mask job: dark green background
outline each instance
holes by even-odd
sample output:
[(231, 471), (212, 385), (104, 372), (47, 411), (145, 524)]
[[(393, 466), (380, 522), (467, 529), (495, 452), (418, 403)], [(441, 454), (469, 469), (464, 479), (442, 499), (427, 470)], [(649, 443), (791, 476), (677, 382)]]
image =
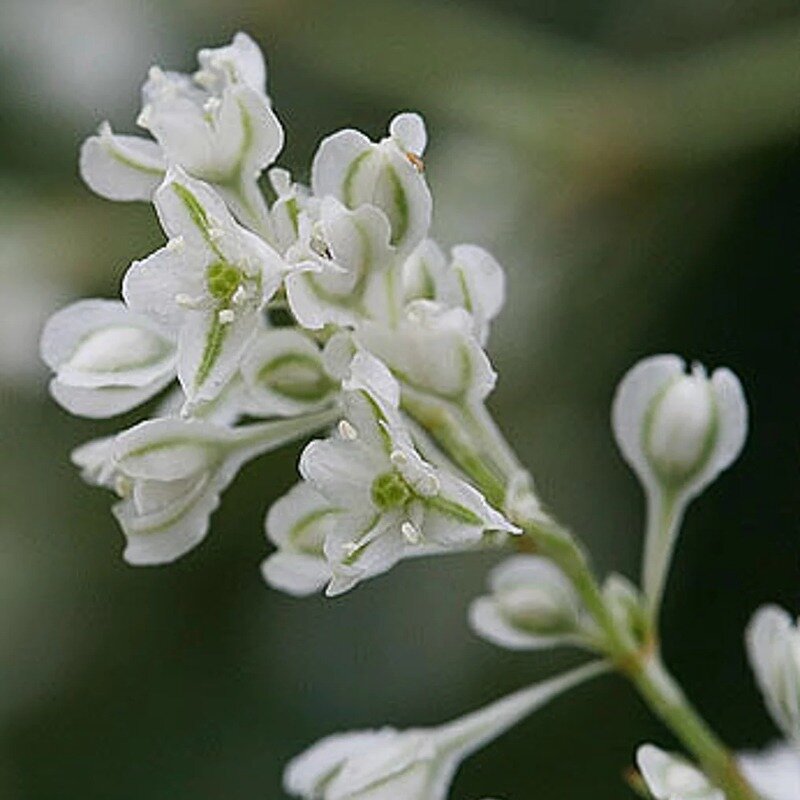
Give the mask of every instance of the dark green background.
[[(670, 351), (734, 369), (743, 380), (753, 414), (750, 440), (740, 461), (690, 510), (665, 606), (665, 652), (691, 695), (733, 747), (762, 745), (776, 734), (759, 704), (742, 652), (741, 630), (757, 603), (775, 599), (800, 612), (796, 405), (800, 91), (800, 5), (786, 0), (645, 0), (469, 3), (331, 0), (205, 2), (6, 0), (0, 8), (0, 728), (0, 796), (5, 800), (122, 800), (278, 798), (282, 763), (317, 737), (341, 728), (437, 723), (577, 661), (573, 653), (511, 654), (483, 644), (466, 629), (464, 608), (480, 592), (491, 557), (449, 558), (406, 564), (337, 601), (293, 600), (268, 590), (259, 578), (264, 510), (292, 482), (299, 444), (250, 465), (224, 499), (207, 542), (172, 568), (134, 569), (123, 565), (108, 495), (83, 485), (67, 461), (72, 446), (122, 425), (74, 420), (47, 400), (34, 343), (43, 318), (58, 304), (82, 295), (113, 296), (128, 262), (157, 246), (160, 236), (151, 211), (143, 205), (115, 205), (90, 196), (75, 174), (78, 143), (107, 115), (120, 131), (133, 131), (140, 84), (151, 61), (189, 71), (198, 46), (220, 43), (241, 27), (263, 43), (270, 61), (270, 88), (290, 142), (281, 160), (304, 179), (318, 138), (349, 124), (379, 137), (394, 110), (419, 108), (429, 123), (428, 175), (436, 196), (435, 229), (445, 245), (471, 240), (492, 248), (509, 272), (509, 299), (489, 348), (501, 377), (491, 407), (533, 471), (544, 499), (589, 542), (600, 569), (636, 574), (642, 513), (639, 489), (615, 451), (608, 423), (609, 402), (618, 377), (643, 354)], [(620, 680), (607, 677), (554, 703), (464, 765), (451, 792), (454, 799), (632, 797), (620, 777), (639, 741), (675, 744)]]

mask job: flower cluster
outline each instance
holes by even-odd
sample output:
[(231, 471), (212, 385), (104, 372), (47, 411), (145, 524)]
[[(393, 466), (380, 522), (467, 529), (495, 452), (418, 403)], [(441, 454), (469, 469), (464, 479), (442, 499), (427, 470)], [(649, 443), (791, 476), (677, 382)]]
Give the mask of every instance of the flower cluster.
[(478, 413), (496, 378), (484, 350), (490, 322), (503, 304), (504, 280), (501, 268), (487, 252), (474, 245), (457, 246), (448, 258), (429, 236), (433, 203), (424, 175), (425, 126), (418, 114), (401, 113), (390, 122), (388, 136), (377, 143), (355, 130), (341, 130), (322, 141), (312, 163), (310, 187), (293, 181), (285, 169), (269, 169), (270, 192), (264, 193), (258, 180), (280, 153), (285, 135), (266, 92), (266, 68), (259, 47), (241, 32), (228, 46), (199, 51), (197, 71), (189, 75), (152, 68), (142, 91), (143, 106), (137, 121), (153, 138), (117, 135), (106, 122), (82, 146), (80, 164), (85, 183), (106, 199), (152, 201), (165, 236), (165, 246), (130, 265), (122, 283), (122, 300), (82, 300), (54, 314), (42, 334), (41, 354), (53, 373), (51, 395), (71, 413), (96, 418), (124, 413), (165, 392), (151, 418), (118, 435), (80, 447), (72, 456), (88, 481), (115, 490), (121, 498), (113, 511), (127, 539), (125, 559), (132, 564), (164, 563), (181, 556), (203, 539), (220, 495), (246, 461), (291, 439), (333, 427), (328, 437), (309, 443), (300, 459), (301, 482), (274, 505), (267, 517), (267, 535), (277, 550), (262, 565), (268, 583), (296, 595), (326, 587), (337, 595), (407, 557), (482, 546), (517, 532), (494, 497), (492, 506), (458, 466), (442, 456), (416, 415)]
[[(425, 176), (426, 126), (416, 113), (400, 113), (378, 143), (356, 130), (342, 130), (321, 141), (306, 186), (275, 166), (285, 135), (266, 90), (266, 68), (258, 45), (241, 32), (227, 46), (199, 51), (197, 71), (189, 75), (150, 69), (138, 122), (153, 138), (117, 135), (106, 122), (81, 148), (81, 172), (87, 184), (106, 199), (152, 201), (165, 235), (164, 247), (131, 264), (122, 281), (121, 299), (84, 299), (52, 315), (41, 337), (41, 355), (54, 374), (49, 388), (56, 401), (73, 414), (97, 419), (126, 413), (157, 397), (147, 419), (113, 436), (88, 442), (72, 454), (86, 481), (117, 493), (113, 512), (126, 538), (124, 557), (130, 564), (160, 564), (179, 558), (203, 540), (222, 493), (247, 461), (288, 442), (322, 432), (301, 451), (298, 482), (266, 513), (266, 534), (273, 547), (261, 568), (267, 584), (293, 595), (337, 595), (411, 557), (499, 547), (524, 532), (532, 553), (517, 553), (491, 571), (488, 593), (472, 602), (469, 616), (474, 632), (499, 647), (530, 652), (566, 644), (606, 658), (508, 696), (472, 714), (436, 728), (370, 731), (330, 736), (290, 763), (285, 775), (286, 791), (309, 800), (443, 800), (459, 761), (556, 695), (615, 665), (628, 674), (657, 711), (685, 714), (684, 732), (706, 735), (659, 660), (657, 619), (677, 537), (687, 505), (737, 458), (747, 434), (747, 407), (739, 380), (724, 367), (711, 375), (671, 354), (644, 359), (623, 377), (613, 403), (612, 424), (621, 453), (643, 484), (647, 505), (641, 588), (618, 574), (597, 583), (578, 542), (542, 509), (531, 481), (485, 408), (496, 377), (485, 349), (505, 293), (503, 271), (490, 254), (468, 243), (445, 252), (430, 238), (433, 204)], [(766, 800), (798, 800), (800, 784), (800, 631), (783, 610), (768, 606), (757, 613), (747, 634), (750, 657), (767, 706), (787, 741), (762, 754), (702, 759), (701, 767), (647, 744), (638, 751), (640, 788), (658, 800), (727, 800), (723, 787)], [(693, 748), (701, 755), (720, 750), (713, 738)]]

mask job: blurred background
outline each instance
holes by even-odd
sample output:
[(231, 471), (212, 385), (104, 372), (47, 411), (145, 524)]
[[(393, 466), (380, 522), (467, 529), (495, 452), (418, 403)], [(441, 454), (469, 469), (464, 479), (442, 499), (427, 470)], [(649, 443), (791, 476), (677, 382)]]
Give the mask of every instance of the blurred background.
[[(394, 110), (418, 109), (427, 117), (432, 143), (426, 161), (435, 199), (435, 232), (446, 246), (469, 240), (491, 248), (509, 272), (509, 298), (490, 345), (501, 378), (491, 406), (536, 476), (541, 495), (588, 541), (600, 570), (637, 571), (642, 515), (640, 492), (615, 450), (607, 421), (617, 379), (639, 357), (664, 350), (735, 369), (744, 382), (752, 410), (752, 433), (744, 456), (689, 513), (665, 606), (666, 655), (700, 707), (733, 747), (758, 747), (776, 735), (759, 704), (742, 652), (741, 630), (756, 604), (773, 599), (800, 613), (800, 534), (797, 523), (797, 296), (800, 195), (800, 4), (794, 0), (492, 0), (464, 2), (398, 0), (4, 0), (0, 6), (0, 795), (5, 800), (122, 800), (279, 798), (282, 763), (317, 737), (341, 728), (436, 723), (576, 662), (574, 653), (517, 655), (493, 649), (470, 634), (463, 614), (494, 558), (477, 556), (408, 563), (336, 601), (288, 599), (263, 586), (257, 567), (267, 548), (261, 527), (266, 506), (292, 483), (298, 445), (250, 465), (225, 497), (207, 542), (172, 568), (132, 569), (121, 563), (121, 537), (109, 513), (110, 496), (82, 484), (67, 459), (71, 447), (135, 419), (97, 423), (70, 418), (46, 398), (46, 373), (37, 360), (37, 333), (50, 311), (78, 296), (114, 296), (127, 263), (161, 243), (152, 211), (143, 204), (113, 204), (92, 196), (76, 175), (78, 144), (106, 117), (122, 132), (133, 132), (140, 85), (151, 63), (191, 72), (197, 47), (225, 43), (238, 28), (249, 31), (269, 54), (270, 90), (289, 139), (281, 162), (305, 179), (317, 140), (337, 127), (356, 126), (378, 138)], [(633, 797), (620, 778), (640, 740), (675, 745), (620, 679), (606, 678), (553, 704), (464, 765), (451, 792), (455, 800)]]

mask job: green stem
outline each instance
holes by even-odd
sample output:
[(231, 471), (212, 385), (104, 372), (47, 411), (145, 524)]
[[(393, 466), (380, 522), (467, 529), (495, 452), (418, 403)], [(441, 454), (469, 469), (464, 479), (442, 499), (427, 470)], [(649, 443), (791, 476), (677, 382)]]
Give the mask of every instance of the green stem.
[(649, 706), (672, 731), (695, 757), (708, 777), (724, 791), (726, 800), (758, 800), (758, 796), (744, 778), (731, 754), (687, 699), (674, 678), (667, 670), (658, 652), (651, 652), (630, 666), (627, 675)]
[[(537, 552), (552, 560), (570, 580), (602, 634), (605, 653), (618, 670), (628, 678), (651, 709), (674, 733), (694, 756), (711, 780), (725, 792), (726, 800), (759, 800), (758, 796), (743, 777), (730, 753), (686, 698), (678, 684), (663, 664), (657, 645), (654, 624), (637, 640), (621, 627), (608, 605), (590, 566), (588, 557), (584, 549), (570, 532), (543, 515), (536, 519), (513, 518), (514, 522), (521, 526)], [(481, 436), (475, 437), (476, 427), (484, 421), (475, 416), (466, 430), (458, 430), (458, 420), (449, 419), (446, 436), (439, 435), (436, 440), (457, 465), (463, 460), (463, 453), (479, 454), (485, 450), (485, 443), (498, 435), (495, 424)], [(499, 458), (492, 465), (493, 469), (471, 470), (467, 473), (492, 502), (498, 494), (505, 495), (498, 488), (495, 473)], [(506, 467), (515, 471), (504, 475), (505, 486), (519, 473), (516, 457), (502, 457)], [(492, 477), (489, 481), (482, 481), (483, 471)], [(458, 442), (455, 452), (447, 445)], [(420, 424), (425, 425), (425, 421), (415, 417)]]

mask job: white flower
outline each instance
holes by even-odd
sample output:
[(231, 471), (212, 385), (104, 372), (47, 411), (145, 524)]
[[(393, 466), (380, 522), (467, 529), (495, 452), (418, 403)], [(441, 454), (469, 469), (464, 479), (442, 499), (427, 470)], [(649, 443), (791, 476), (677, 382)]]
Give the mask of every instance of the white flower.
[(141, 423), (115, 437), (90, 442), (73, 452), (73, 459), (88, 482), (114, 489), (122, 498), (113, 511), (127, 539), (124, 557), (127, 562), (136, 565), (160, 564), (175, 560), (201, 542), (208, 530), (210, 516), (219, 504), (219, 495), (229, 484), (246, 461), (329, 423), (333, 417), (329, 411), (309, 416), (236, 428), (228, 428), (201, 421), (162, 418)]
[(572, 585), (557, 566), (545, 558), (529, 555), (518, 555), (508, 559), (493, 569), (489, 577), (490, 595), (478, 598), (472, 603), (469, 613), (470, 624), (478, 635), (499, 646), (516, 650), (534, 650), (566, 644), (583, 645), (587, 644), (582, 627), (582, 605)]
[(797, 800), (800, 796), (800, 752), (797, 748), (785, 743), (775, 743), (763, 751), (740, 754), (737, 759), (740, 768), (745, 777), (764, 800)]
[(251, 414), (259, 416), (290, 416), (314, 410), (331, 403), (338, 392), (339, 387), (326, 372), (320, 347), (310, 337), (296, 329), (283, 328), (261, 331), (249, 347), (242, 363), (241, 373), (250, 398), (246, 408)]
[(213, 184), (241, 220), (262, 231), (268, 223), (266, 206), (257, 185), (259, 173), (275, 160), (283, 145), (283, 130), (273, 111), (265, 90), (266, 73), (263, 58), (257, 46), (246, 34), (238, 33), (229, 46), (201, 50), (198, 56), (200, 68), (193, 76), (169, 72), (153, 66), (143, 89), (144, 104), (138, 122), (153, 134), (158, 144), (136, 137), (114, 135), (107, 124), (101, 127), (100, 134), (85, 141), (81, 155), (81, 172), (88, 185), (103, 196), (118, 200), (149, 199), (163, 174), (165, 163), (178, 165), (195, 177)]
[(482, 401), (494, 387), (496, 376), (486, 355), (472, 334), (472, 322), (467, 312), (459, 308), (446, 308), (437, 303), (426, 300), (416, 300), (409, 303), (403, 316), (395, 326), (367, 321), (360, 325), (356, 333), (357, 341), (386, 364), (406, 390), (461, 405)]
[(298, 242), (286, 252), (286, 260), (295, 267), (285, 280), (288, 302), (297, 320), (306, 328), (318, 329), (329, 323), (341, 326), (354, 326), (362, 319), (374, 316), (387, 318), (394, 301), (390, 296), (391, 286), (389, 275), (395, 263), (395, 257), (389, 242), (390, 233), (388, 220), (380, 210), (371, 206), (363, 206), (351, 211), (334, 198), (328, 196), (319, 205), (319, 220), (315, 221), (305, 213), (300, 214)]
[(451, 249), (451, 259), (449, 263), (436, 243), (430, 239), (424, 239), (403, 264), (402, 272), (403, 294), (407, 301), (418, 299), (435, 300), (450, 308), (463, 308), (472, 318), (474, 335), (483, 346), (487, 342), (490, 323), (501, 310), (505, 300), (505, 274), (498, 262), (483, 248), (470, 244), (459, 245)]
[(800, 745), (800, 625), (785, 610), (773, 605), (761, 607), (754, 615), (746, 631), (746, 641), (750, 662), (767, 706), (775, 722), (788, 738)]
[(130, 410), (159, 392), (176, 377), (176, 349), (174, 340), (168, 331), (143, 315), (130, 311), (119, 301), (90, 299), (77, 302), (60, 310), (51, 316), (43, 330), (40, 347), (42, 359), (56, 373), (49, 388), (56, 401), (73, 414), (95, 418), (112, 416)]
[(307, 482), (299, 482), (285, 495), (273, 504), (266, 518), (266, 532), (269, 540), (279, 549), (262, 562), (262, 573), (267, 583), (274, 588), (295, 596), (304, 596), (321, 590), (331, 579), (331, 571), (324, 557), (324, 542), (338, 522), (338, 512)]
[(644, 570), (644, 588), (654, 607), (658, 607), (678, 529), (687, 505), (736, 459), (744, 444), (747, 428), (747, 406), (740, 383), (730, 370), (720, 367), (708, 378), (702, 365), (695, 364), (690, 374), (686, 373), (684, 361), (676, 355), (660, 355), (641, 360), (622, 379), (615, 395), (612, 412), (614, 434), (623, 456), (642, 482), (648, 500), (648, 529), (645, 546)]
[(651, 744), (644, 744), (638, 748), (636, 755), (637, 764), (648, 789), (656, 800), (726, 800), (723, 792), (712, 785), (703, 773), (688, 761), (677, 755), (666, 752)]
[(490, 506), (479, 492), (453, 475), (424, 461), (416, 450), (397, 412), (399, 388), (384, 366), (361, 351), (354, 357), (351, 378), (345, 382), (345, 418), (335, 437), (311, 442), (300, 457), (300, 473), (330, 504), (343, 512), (325, 543), (325, 554), (334, 575), (326, 591), (331, 595), (342, 593), (363, 579), (385, 572), (401, 559), (424, 546), (447, 549), (478, 545), (486, 531), (518, 532), (517, 528)]
[(592, 663), (550, 680), (530, 687), (508, 696), (478, 711), (439, 727), (399, 731), (394, 728), (338, 734), (323, 739), (289, 763), (284, 775), (284, 786), (286, 791), (305, 800), (443, 800), (456, 771), (463, 760), (558, 695), (605, 670), (603, 663)]
[(178, 376), (190, 406), (213, 400), (239, 368), (243, 354), (260, 327), (262, 309), (281, 282), (283, 263), (277, 253), (258, 237), (235, 223), (225, 205), (209, 186), (191, 179), (178, 169), (172, 169), (154, 197), (161, 223), (169, 239), (168, 244), (145, 259), (132, 265), (124, 278), (123, 295), (130, 309), (151, 317), (166, 328), (175, 331), (178, 339)]
[(392, 119), (389, 128), (389, 136), (377, 144), (370, 141), (364, 134), (352, 129), (341, 130), (322, 141), (315, 156), (312, 167), (312, 191), (317, 197), (334, 196), (352, 210), (367, 205), (375, 206), (385, 214), (391, 225), (391, 243), (401, 255), (408, 255), (427, 234), (430, 224), (432, 203), (430, 193), (424, 178), (421, 158), (426, 145), (427, 137), (423, 121), (417, 114), (403, 113)]

